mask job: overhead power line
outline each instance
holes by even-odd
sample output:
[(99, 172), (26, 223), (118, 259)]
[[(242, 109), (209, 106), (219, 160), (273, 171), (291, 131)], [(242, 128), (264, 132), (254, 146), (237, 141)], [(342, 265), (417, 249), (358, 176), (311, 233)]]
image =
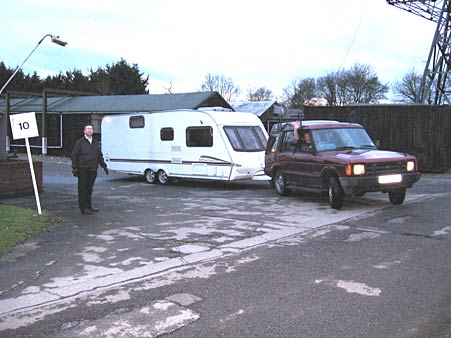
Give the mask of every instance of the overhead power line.
[(350, 44), (340, 65), (338, 69), (338, 71), (342, 68), (347, 58), (354, 43), (359, 31), (365, 15), (368, 3), (368, 0), (366, 0), (365, 5), (361, 14), (359, 22), (357, 26)]

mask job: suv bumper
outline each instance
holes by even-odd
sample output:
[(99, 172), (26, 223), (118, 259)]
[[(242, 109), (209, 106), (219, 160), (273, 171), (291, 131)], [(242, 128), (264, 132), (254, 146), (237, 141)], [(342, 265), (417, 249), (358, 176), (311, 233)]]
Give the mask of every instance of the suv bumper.
[(401, 182), (397, 183), (380, 184), (378, 181), (378, 176), (362, 177), (340, 177), (339, 179), (342, 187), (346, 195), (351, 195), (369, 192), (383, 191), (384, 192), (401, 188), (411, 188), (415, 182), (419, 180), (422, 174), (416, 171), (415, 173), (401, 174), (402, 178)]

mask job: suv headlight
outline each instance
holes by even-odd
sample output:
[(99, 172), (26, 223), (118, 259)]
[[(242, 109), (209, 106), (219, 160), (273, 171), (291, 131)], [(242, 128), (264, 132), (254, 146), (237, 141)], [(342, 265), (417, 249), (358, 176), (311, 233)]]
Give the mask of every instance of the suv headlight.
[(364, 164), (357, 164), (353, 166), (353, 174), (356, 175), (361, 175), (365, 174), (366, 171), (365, 166)]
[(352, 165), (347, 165), (345, 169), (346, 169), (346, 174), (347, 176), (356, 175), (356, 176), (363, 175), (366, 173), (366, 169), (364, 164), (356, 164)]
[(411, 172), (415, 170), (415, 162), (413, 161), (408, 161), (406, 165), (406, 168), (407, 172)]

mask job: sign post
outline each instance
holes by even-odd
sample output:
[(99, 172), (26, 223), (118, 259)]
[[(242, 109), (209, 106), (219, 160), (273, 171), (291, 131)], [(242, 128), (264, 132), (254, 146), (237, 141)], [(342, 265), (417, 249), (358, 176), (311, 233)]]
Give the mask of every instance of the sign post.
[(37, 137), (39, 136), (35, 113), (34, 111), (30, 113), (12, 114), (10, 117), (11, 128), (14, 140), (19, 139), (25, 139), (26, 146), (28, 158), (32, 180), (36, 202), (39, 215), (43, 214), (42, 213), (39, 197), (36, 179), (33, 165), (29, 142), (29, 137)]

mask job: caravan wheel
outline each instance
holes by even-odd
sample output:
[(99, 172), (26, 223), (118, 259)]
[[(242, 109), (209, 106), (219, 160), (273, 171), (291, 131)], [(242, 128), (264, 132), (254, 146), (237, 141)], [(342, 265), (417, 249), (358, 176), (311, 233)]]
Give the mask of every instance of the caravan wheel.
[(169, 183), (169, 177), (165, 171), (164, 170), (160, 170), (158, 173), (158, 179), (160, 183), (160, 184), (164, 185)]
[(147, 183), (151, 184), (155, 184), (157, 181), (157, 176), (155, 172), (150, 169), (147, 169), (144, 174), (145, 179)]

